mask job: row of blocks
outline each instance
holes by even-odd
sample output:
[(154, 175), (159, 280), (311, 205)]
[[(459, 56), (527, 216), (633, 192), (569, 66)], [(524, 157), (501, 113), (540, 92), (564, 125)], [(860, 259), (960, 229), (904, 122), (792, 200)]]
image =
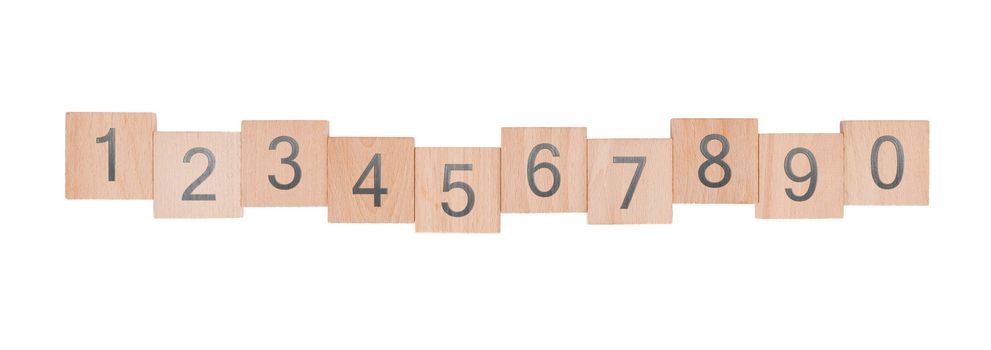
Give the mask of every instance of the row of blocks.
[(840, 133), (812, 134), (759, 134), (757, 119), (673, 119), (670, 139), (587, 139), (585, 127), (503, 128), (501, 148), (470, 147), (462, 148), (415, 147), (413, 138), (385, 137), (329, 137), (328, 121), (242, 121), (241, 132), (158, 132), (154, 113), (105, 113), (71, 112), (66, 114), (66, 197), (70, 199), (154, 199), (155, 218), (203, 218), (242, 217), (243, 207), (304, 206), (327, 206), (329, 223), (415, 223), (417, 232), (500, 232), (500, 213), (586, 212), (589, 224), (660, 224), (672, 222), (672, 203), (717, 203), (756, 204), (756, 218), (842, 218), (844, 205), (928, 205), (928, 121), (842, 121)]

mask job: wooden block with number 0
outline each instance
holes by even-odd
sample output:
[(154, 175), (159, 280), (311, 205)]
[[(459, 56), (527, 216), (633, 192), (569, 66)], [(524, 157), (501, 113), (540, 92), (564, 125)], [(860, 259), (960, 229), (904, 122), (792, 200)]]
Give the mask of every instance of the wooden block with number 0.
[(325, 206), (327, 201), (327, 151), (328, 121), (271, 120), (273, 121), (242, 121), (241, 141), (242, 166), (241, 170), (243, 203), (245, 207), (302, 206)]
[(580, 127), (569, 128), (557, 127), (529, 127), (525, 128), (502, 128), (502, 192), (501, 196), (503, 212), (518, 213), (552, 212), (585, 212), (587, 208), (586, 128)]
[(760, 194), (756, 209), (756, 218), (767, 219), (828, 218), (842, 218), (844, 201), (843, 152), (842, 134), (760, 134)]
[(242, 216), (241, 193), (240, 187), (241, 173), (240, 144), (241, 138), (239, 133), (221, 132), (157, 132), (155, 138), (154, 162), (155, 167), (154, 210), (155, 218), (230, 218)]
[(500, 148), (421, 148), (415, 148), (415, 226), (417, 232), (453, 232), (476, 233), (496, 233), (500, 231)]
[(747, 204), (756, 202), (758, 189), (758, 126), (757, 119), (671, 119), (671, 133), (673, 145), (673, 202), (678, 203), (724, 203)]
[(66, 114), (65, 167), (65, 194), (67, 199), (151, 199), (153, 190), (153, 140), (156, 129), (156, 117), (154, 113), (75, 112), (70, 112)]
[(328, 171), (328, 221), (334, 223), (414, 223), (414, 139), (394, 137), (331, 137), (328, 141), (329, 166)]
[(855, 205), (929, 205), (929, 121), (843, 121), (840, 126), (844, 139), (846, 204)]
[(666, 224), (672, 222), (672, 173), (671, 169), (672, 153), (671, 139), (589, 139), (588, 144), (588, 212), (587, 219), (589, 224)]

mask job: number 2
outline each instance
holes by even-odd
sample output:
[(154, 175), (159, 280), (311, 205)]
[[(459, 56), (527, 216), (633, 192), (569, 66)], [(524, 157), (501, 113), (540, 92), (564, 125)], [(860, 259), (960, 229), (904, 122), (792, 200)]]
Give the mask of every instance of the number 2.
[(107, 133), (103, 136), (96, 138), (96, 144), (104, 143), (108, 143), (108, 181), (115, 182), (116, 176), (115, 176), (116, 155), (115, 128), (110, 128)]
[(454, 189), (460, 189), (465, 192), (467, 199), (465, 207), (461, 210), (457, 211), (453, 211), (447, 202), (442, 202), (441, 205), (444, 212), (448, 215), (455, 218), (467, 216), (474, 206), (475, 198), (474, 192), (470, 185), (461, 181), (451, 182), (451, 173), (454, 171), (472, 171), (472, 164), (445, 164), (444, 169), (444, 177), (443, 192), (448, 192)]
[(613, 163), (636, 163), (637, 167), (630, 183), (623, 201), (619, 209), (628, 209), (633, 196), (641, 176), (646, 160), (646, 156), (617, 156), (613, 158)]
[(192, 157), (197, 154), (203, 154), (208, 160), (207, 166), (203, 173), (186, 188), (182, 195), (181, 200), (186, 201), (212, 201), (216, 200), (216, 194), (193, 194), (192, 192), (210, 176), (214, 170), (216, 163), (215, 155), (209, 149), (202, 147), (196, 147), (187, 151), (183, 158), (183, 163), (190, 163)]
[[(358, 195), (361, 194), (369, 194), (373, 195), (373, 201), (374, 207), (381, 207), (381, 196), (388, 193), (388, 188), (381, 188), (381, 154), (377, 153), (376, 152), (352, 188), (352, 194)], [(365, 182), (367, 177), (371, 172), (373, 176), (373, 188), (362, 188), (361, 184)]]

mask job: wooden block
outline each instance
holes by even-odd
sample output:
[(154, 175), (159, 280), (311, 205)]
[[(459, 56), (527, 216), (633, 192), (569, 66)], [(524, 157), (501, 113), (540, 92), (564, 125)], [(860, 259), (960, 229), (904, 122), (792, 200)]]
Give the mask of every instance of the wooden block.
[(730, 203), (741, 204), (756, 203), (758, 195), (758, 126), (757, 119), (671, 119), (671, 133), (673, 145), (673, 199), (675, 203)]
[(327, 149), (328, 121), (299, 121), (280, 120), (276, 121), (242, 121), (241, 148), (242, 159), (241, 170), (243, 203), (245, 207), (325, 206), (327, 202)]
[(414, 138), (380, 137), (330, 137), (328, 143), (329, 166), (328, 181), (328, 221), (334, 223), (414, 223)]
[(155, 134), (154, 167), (154, 213), (156, 218), (230, 218), (242, 216), (240, 182), (241, 168), (240, 149), (241, 137), (239, 133), (217, 132), (159, 132)]
[(454, 232), (477, 233), (499, 233), (500, 226), (500, 148), (423, 148), (417, 147), (415, 151), (415, 226), (417, 232)]
[(841, 128), (844, 140), (846, 204), (855, 205), (929, 205), (929, 121), (842, 121)]
[(588, 213), (587, 218), (589, 224), (667, 224), (672, 222), (672, 145), (670, 139), (590, 139), (588, 143)]
[(844, 183), (843, 178), (843, 142), (841, 134), (760, 134), (760, 192), (755, 214), (760, 219), (815, 218), (843, 218)]
[(502, 212), (523, 213), (546, 212), (586, 212), (587, 206), (586, 127), (574, 128), (502, 128), (502, 192), (501, 197)]
[(67, 199), (151, 199), (153, 190), (153, 140), (156, 129), (156, 115), (152, 113), (113, 113), (68, 112), (66, 116), (65, 165), (65, 194)]

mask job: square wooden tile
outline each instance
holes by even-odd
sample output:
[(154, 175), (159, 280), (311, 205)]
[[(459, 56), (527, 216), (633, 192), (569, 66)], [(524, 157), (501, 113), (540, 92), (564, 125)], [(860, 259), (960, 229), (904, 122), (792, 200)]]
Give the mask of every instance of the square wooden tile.
[(844, 139), (846, 204), (853, 205), (929, 205), (929, 121), (842, 121), (841, 129)]
[(395, 137), (331, 137), (328, 141), (329, 166), (328, 181), (328, 221), (334, 223), (414, 223), (414, 139)]
[(670, 139), (589, 139), (588, 144), (588, 213), (587, 218), (589, 224), (667, 224), (672, 222), (672, 145)]
[(327, 206), (327, 149), (328, 121), (312, 121), (274, 120), (272, 121), (243, 121), (241, 129), (241, 151), (242, 157), (241, 174), (242, 182), (241, 187), (243, 205), (249, 207)]
[(819, 218), (843, 218), (844, 181), (843, 176), (843, 142), (841, 134), (760, 134), (760, 192), (755, 214), (760, 219)]
[(154, 164), (154, 213), (156, 218), (233, 218), (242, 216), (240, 181), (241, 173), (240, 145), (241, 137), (239, 133), (221, 132), (158, 132), (155, 137)]
[(416, 147), (415, 152), (415, 226), (417, 232), (499, 233), (500, 227), (500, 148), (426, 148)]
[(153, 139), (156, 128), (156, 115), (151, 113), (83, 112), (70, 112), (66, 114), (65, 167), (65, 195), (67, 199), (151, 199), (153, 190)]
[(756, 203), (758, 195), (758, 119), (671, 119), (671, 132), (673, 147), (673, 199), (675, 203), (726, 203), (741, 204)]
[(526, 127), (528, 128), (502, 128), (502, 195), (502, 212), (517, 213), (560, 212), (586, 212), (587, 204), (586, 127), (564, 128)]

